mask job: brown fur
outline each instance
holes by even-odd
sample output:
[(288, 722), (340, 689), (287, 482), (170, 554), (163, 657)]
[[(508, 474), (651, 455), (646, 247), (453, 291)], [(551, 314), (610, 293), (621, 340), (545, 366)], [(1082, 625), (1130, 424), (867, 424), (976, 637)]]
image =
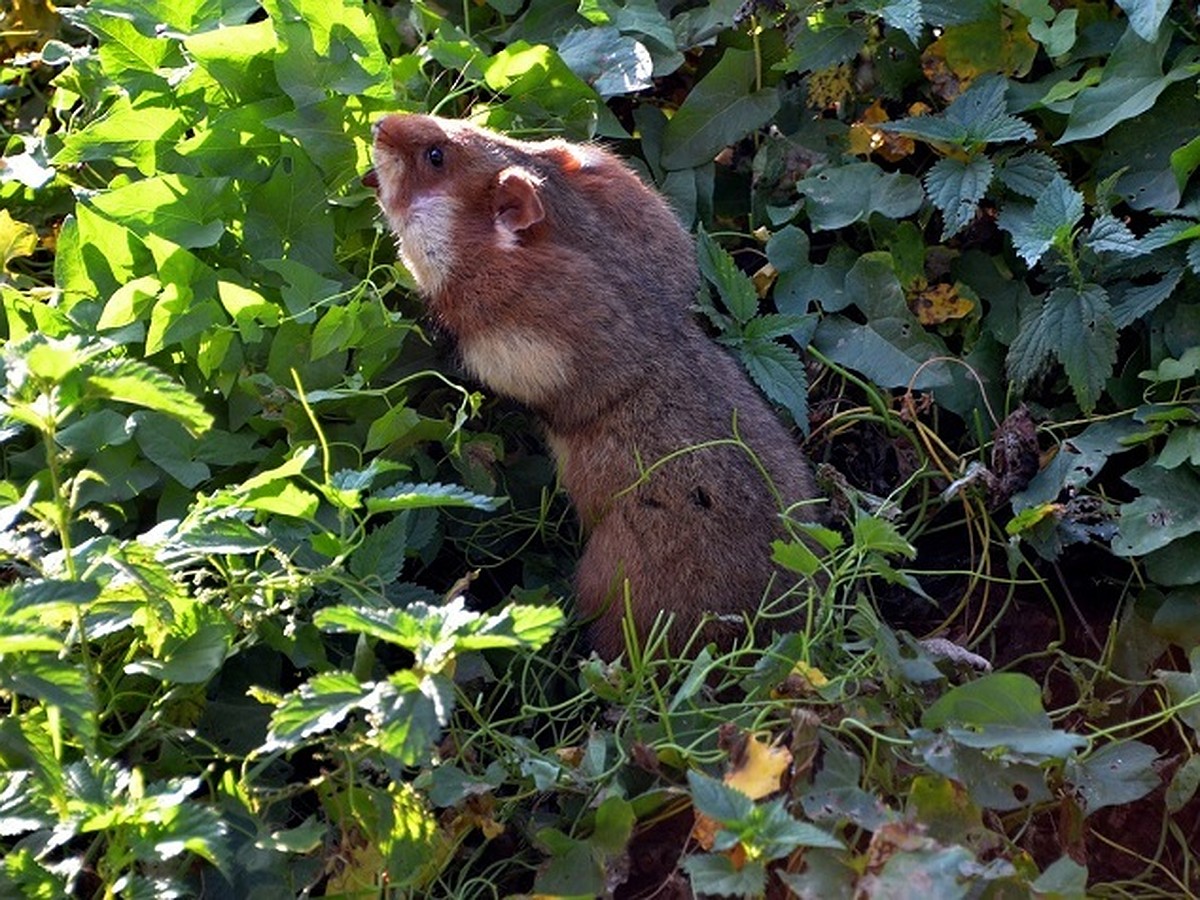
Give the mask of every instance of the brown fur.
[(518, 142), (459, 121), (412, 115), (387, 117), (376, 126), (374, 175), (382, 207), (400, 238), (401, 252), (438, 322), (456, 338), (467, 367), (492, 388), (530, 405), (543, 419), (568, 492), (590, 537), (577, 575), (580, 612), (589, 621), (592, 644), (606, 660), (623, 651), (620, 623), (626, 579), (638, 632), (644, 637), (660, 610), (675, 614), (671, 637), (677, 648), (709, 612), (721, 616), (704, 635), (726, 642), (743, 631), (739, 616), (757, 605), (774, 572), (768, 543), (781, 535), (778, 500), (746, 450), (730, 445), (687, 451), (658, 466), (662, 458), (698, 444), (732, 438), (734, 421), (785, 505), (812, 498), (816, 494), (806, 459), (735, 361), (706, 337), (688, 311), (700, 282), (692, 242), (663, 199), (614, 156), (598, 148), (557, 142)]

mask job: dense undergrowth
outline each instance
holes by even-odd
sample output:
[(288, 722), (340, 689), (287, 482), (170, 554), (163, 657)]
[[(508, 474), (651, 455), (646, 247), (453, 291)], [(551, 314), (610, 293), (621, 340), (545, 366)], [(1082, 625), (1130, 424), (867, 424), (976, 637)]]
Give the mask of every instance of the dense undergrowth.
[[(1200, 893), (1200, 405), (1199, 24), (1190, 5), (1159, 2), (854, 0), (837, 3), (492, 0), (452, 6), (275, 0), (100, 0), (75, 9), (22, 0), (0, 15), (1, 235), (0, 484), (0, 894), (7, 897), (574, 896), (1030, 897), (1181, 897)], [(508, 133), (605, 140), (627, 155), (696, 228), (708, 288), (697, 310), (804, 436), (831, 502), (824, 588), (808, 584), (814, 561), (801, 541), (774, 548), (809, 616), (802, 632), (729, 652), (636, 640), (614, 666), (588, 658), (568, 613), (578, 534), (531, 419), (467, 385), (424, 325), (366, 187), (371, 120), (396, 109), (467, 116)]]

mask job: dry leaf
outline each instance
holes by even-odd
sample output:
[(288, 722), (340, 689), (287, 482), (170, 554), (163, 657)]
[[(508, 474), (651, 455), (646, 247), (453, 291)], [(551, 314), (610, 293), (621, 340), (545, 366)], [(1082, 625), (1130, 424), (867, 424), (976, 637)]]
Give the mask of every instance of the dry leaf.
[(923, 325), (939, 324), (948, 320), (961, 318), (968, 314), (975, 306), (974, 301), (959, 294), (958, 285), (936, 284), (917, 292), (912, 301), (913, 311)]

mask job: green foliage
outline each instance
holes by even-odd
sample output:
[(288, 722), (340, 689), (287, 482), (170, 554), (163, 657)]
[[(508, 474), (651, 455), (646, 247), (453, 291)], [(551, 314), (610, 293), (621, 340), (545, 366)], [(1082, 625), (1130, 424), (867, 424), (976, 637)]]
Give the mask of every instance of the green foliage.
[[(362, 896), (649, 895), (676, 878), (709, 895), (893, 896), (920, 882), (931, 897), (1178, 895), (1196, 891), (1192, 821), (1200, 778), (1200, 408), (1197, 21), (1180, 4), (1000, 2), (572, 3), (374, 4), (231, 0), (99, 0), (61, 12), (31, 1), (3, 14), (0, 167), (0, 700), (0, 896)], [(489, 404), (439, 365), (362, 175), (369, 166), (370, 122), (395, 109), (467, 116), (508, 132), (612, 141), (697, 229), (705, 324), (836, 471), (819, 473), (836, 515), (816, 525), (782, 511), (790, 536), (772, 546), (784, 593), (755, 612), (759, 644), (667, 657), (659, 633), (632, 639), (621, 661), (581, 660), (563, 613), (575, 540), (528, 421)], [(1009, 485), (1016, 428), (991, 412), (1028, 403), (1056, 455)], [(1105, 862), (1120, 842), (1153, 864), (1135, 878)], [(635, 847), (673, 847), (647, 872)], [(799, 604), (808, 613), (796, 634), (776, 627)], [(918, 640), (890, 622), (947, 636)], [(1144, 834), (1112, 824), (1154, 820)]]

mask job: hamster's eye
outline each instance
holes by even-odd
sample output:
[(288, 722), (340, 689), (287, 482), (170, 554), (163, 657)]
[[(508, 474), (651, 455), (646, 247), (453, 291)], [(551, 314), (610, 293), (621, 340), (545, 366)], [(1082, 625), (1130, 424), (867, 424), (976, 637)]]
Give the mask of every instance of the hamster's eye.
[(430, 147), (426, 150), (426, 157), (430, 164), (435, 168), (441, 168), (445, 160), (445, 155), (443, 149), (439, 146), (435, 145)]

